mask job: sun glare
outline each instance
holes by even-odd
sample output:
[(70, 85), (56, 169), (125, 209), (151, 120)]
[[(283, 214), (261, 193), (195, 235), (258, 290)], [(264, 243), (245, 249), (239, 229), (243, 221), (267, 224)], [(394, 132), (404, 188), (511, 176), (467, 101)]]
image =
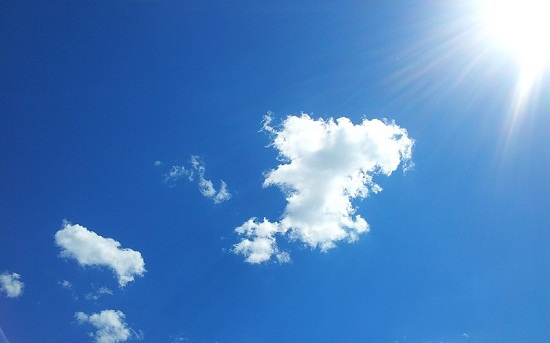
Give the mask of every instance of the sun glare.
[(550, 60), (550, 0), (481, 0), (481, 14), (485, 32), (491, 40), (497, 43), (511, 54), (517, 62), (519, 71), (515, 94), (511, 105), (509, 121), (507, 125), (507, 141), (512, 137), (512, 133), (516, 131), (516, 127), (527, 110), (532, 104), (536, 105), (538, 89)]
[(550, 0), (484, 0), (482, 10), (487, 29), (490, 35), (511, 52), (518, 61), (521, 72), (522, 82), (532, 83), (540, 74), (550, 59)]

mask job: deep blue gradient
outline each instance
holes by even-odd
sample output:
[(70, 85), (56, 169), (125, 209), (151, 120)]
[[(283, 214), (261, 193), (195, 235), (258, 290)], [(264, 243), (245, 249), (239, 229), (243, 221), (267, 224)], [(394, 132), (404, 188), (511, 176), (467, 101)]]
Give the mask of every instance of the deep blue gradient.
[[(269, 3), (254, 1), (6, 1), (0, 5), (0, 270), (19, 273), (26, 289), (20, 298), (0, 297), (0, 329), (11, 343), (40, 342), (87, 342), (93, 327), (76, 323), (75, 312), (94, 313), (108, 308), (124, 311), (128, 325), (143, 335), (143, 342), (287, 342), (550, 342), (550, 146), (550, 85), (547, 71), (539, 92), (512, 130), (509, 112), (518, 73), (510, 56), (477, 41), (465, 3), (426, 1), (286, 1)], [(284, 194), (274, 187), (262, 188), (263, 173), (280, 163), (266, 133), (259, 132), (264, 113), (272, 110), (276, 121), (303, 111), (317, 118), (346, 116), (358, 124), (363, 117), (395, 120), (415, 141), (412, 170), (376, 178), (385, 191), (354, 203), (372, 230), (353, 244), (342, 243), (326, 254), (290, 241), (291, 264), (250, 265), (229, 250), (239, 240), (233, 229), (252, 216), (280, 217), (285, 205)], [(79, 266), (74, 260), (61, 259), (53, 238), (65, 218), (142, 253), (147, 273), (121, 290), (109, 269)], [(183, 181), (172, 187), (162, 181), (170, 166), (188, 164), (191, 154), (203, 157), (207, 177), (216, 184), (223, 179), (234, 197), (219, 205), (202, 196), (194, 183)], [(106, 286), (115, 294), (86, 301), (85, 295)], [(74, 294), (58, 285), (64, 279), (74, 284)]]

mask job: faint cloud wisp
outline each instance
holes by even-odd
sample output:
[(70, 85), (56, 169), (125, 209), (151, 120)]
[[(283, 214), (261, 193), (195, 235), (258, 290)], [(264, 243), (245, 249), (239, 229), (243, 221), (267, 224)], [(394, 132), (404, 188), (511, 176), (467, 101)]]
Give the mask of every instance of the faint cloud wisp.
[(189, 181), (195, 181), (195, 173), (196, 173), (199, 190), (204, 197), (212, 199), (216, 205), (229, 200), (232, 196), (228, 189), (227, 185), (222, 179), (220, 182), (220, 189), (216, 190), (212, 181), (205, 178), (205, 164), (202, 159), (202, 158), (196, 155), (191, 155), (191, 168), (186, 168), (183, 166), (172, 166), (168, 173), (164, 174), (163, 182), (168, 183), (174, 183), (183, 177), (187, 177)]
[(182, 166), (172, 166), (169, 172), (164, 175), (164, 179), (162, 180), (166, 183), (179, 181), (178, 180), (183, 177), (188, 177), (189, 181), (193, 181), (193, 171), (189, 170)]
[(113, 291), (110, 289), (106, 287), (102, 287), (97, 290), (98, 291), (92, 292), (91, 292), (85, 295), (85, 299), (88, 300), (97, 300), (103, 296), (108, 295), (113, 295)]
[(0, 338), (2, 338), (2, 339), (1, 343), (9, 343), (9, 341), (5, 334), (4, 333), (1, 327), (0, 328)]
[(68, 291), (72, 296), (74, 300), (78, 300), (78, 297), (76, 293), (74, 285), (69, 281), (67, 280), (62, 280), (64, 281), (59, 281), (58, 284), (60, 287)]

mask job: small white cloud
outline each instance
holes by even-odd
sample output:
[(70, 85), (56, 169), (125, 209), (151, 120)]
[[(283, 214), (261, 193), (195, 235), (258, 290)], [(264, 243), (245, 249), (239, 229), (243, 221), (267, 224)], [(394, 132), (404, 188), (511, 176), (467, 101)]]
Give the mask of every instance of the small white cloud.
[(55, 234), (55, 242), (62, 250), (60, 256), (67, 258), (73, 258), (82, 266), (105, 266), (111, 268), (117, 276), (120, 287), (124, 287), (128, 282), (133, 281), (135, 276), (141, 276), (145, 273), (144, 261), (140, 252), (127, 248), (120, 248), (121, 244), (117, 241), (111, 238), (105, 238), (86, 228), (77, 224), (74, 225), (64, 220), (63, 228)]
[(233, 248), (235, 252), (243, 254), (246, 258), (246, 262), (253, 263), (260, 263), (269, 260), (273, 255), (283, 257), (278, 260), (281, 262), (289, 262), (290, 260), (288, 253), (281, 253), (278, 249), (275, 236), (280, 230), (278, 223), (273, 223), (264, 218), (262, 222), (258, 222), (256, 218), (251, 218), (246, 222), (235, 230), (238, 234), (248, 237), (251, 237), (252, 239), (245, 238)]
[(188, 341), (188, 340), (189, 339), (182, 335), (172, 336), (171, 334), (170, 338), (170, 342), (173, 343), (180, 343)]
[(158, 160), (154, 162), (154, 166), (157, 167), (163, 164), (162, 163), (162, 162)]
[(189, 170), (182, 166), (173, 166), (168, 173), (164, 175), (164, 180), (162, 180), (166, 183), (171, 182), (175, 182), (181, 178), (186, 176), (191, 182), (193, 179), (193, 172)]
[(199, 185), (199, 189), (202, 195), (213, 200), (217, 204), (229, 200), (231, 197), (231, 195), (227, 189), (227, 184), (223, 181), (221, 181), (220, 191), (216, 191), (213, 185), (212, 181), (206, 180), (200, 175)]
[(75, 317), (80, 324), (90, 324), (98, 330), (94, 333), (90, 333), (90, 336), (94, 338), (96, 343), (111, 343), (124, 342), (136, 336), (133, 330), (125, 323), (125, 316), (123, 312), (116, 310), (104, 310), (99, 313), (94, 313), (90, 315), (80, 312), (75, 313)]
[(206, 197), (213, 198), (216, 196), (216, 191), (213, 186), (212, 182), (203, 178), (202, 177), (199, 181), (199, 189), (202, 195)]
[(86, 294), (85, 299), (88, 300), (97, 300), (103, 296), (108, 295), (113, 295), (113, 291), (106, 287), (102, 287), (95, 292), (93, 292)]
[(59, 281), (58, 283), (62, 288), (70, 290), (74, 289), (72, 283), (67, 280), (62, 280), (64, 281)]
[(168, 173), (164, 175), (164, 183), (175, 182), (185, 176), (191, 181), (194, 181), (195, 177), (195, 171), (198, 176), (198, 181), (199, 190), (202, 195), (213, 200), (217, 204), (229, 200), (231, 196), (226, 183), (221, 179), (219, 191), (215, 189), (213, 182), (205, 178), (205, 164), (199, 156), (193, 155), (191, 158), (191, 169), (187, 169), (183, 166), (173, 166)]
[(76, 301), (78, 298), (74, 286), (71, 282), (67, 280), (62, 280), (64, 281), (59, 281), (58, 284), (62, 288), (68, 291)]
[(334, 248), (339, 241), (354, 242), (360, 235), (369, 231), (369, 226), (352, 205), (351, 200), (355, 198), (366, 198), (369, 194), (381, 192), (382, 188), (373, 181), (373, 174), (383, 174), (388, 176), (403, 163), (405, 169), (409, 166), (413, 142), (407, 135), (406, 130), (401, 128), (394, 123), (378, 120), (364, 120), (360, 125), (354, 125), (348, 118), (328, 119), (312, 119), (307, 113), (300, 116), (289, 115), (283, 122), (279, 130), (271, 125), (272, 118), (269, 114), (264, 118), (263, 129), (272, 135), (273, 141), (271, 145), (279, 151), (280, 165), (267, 173), (264, 182), (264, 187), (274, 185), (279, 187), (286, 195), (287, 204), (281, 221), (272, 222), (265, 218), (261, 222), (253, 217), (234, 230), (244, 238), (232, 248), (234, 252), (245, 256), (246, 261), (250, 263), (260, 263), (270, 260), (273, 256), (281, 262), (290, 261), (289, 253), (281, 252), (277, 245), (277, 237), (284, 236), (304, 243), (313, 248), (319, 248), (324, 251)]
[(464, 338), (469, 339), (470, 338), (469, 334), (465, 333), (464, 332), (461, 336)]
[(228, 190), (227, 187), (226, 183), (222, 180), (220, 189), (213, 199), (215, 203), (220, 203), (229, 200), (231, 197), (231, 195)]
[(23, 282), (19, 281), (20, 275), (16, 273), (3, 272), (5, 273), (0, 274), (0, 291), (5, 292), (7, 297), (14, 298), (21, 296), (23, 292), (24, 286)]
[(202, 195), (213, 200), (217, 204), (228, 200), (232, 197), (228, 190), (225, 182), (222, 179), (220, 189), (218, 192), (214, 187), (212, 181), (205, 179), (204, 175), (205, 173), (205, 165), (199, 156), (193, 155), (191, 158), (191, 162), (192, 166), (197, 172), (199, 179), (199, 189)]

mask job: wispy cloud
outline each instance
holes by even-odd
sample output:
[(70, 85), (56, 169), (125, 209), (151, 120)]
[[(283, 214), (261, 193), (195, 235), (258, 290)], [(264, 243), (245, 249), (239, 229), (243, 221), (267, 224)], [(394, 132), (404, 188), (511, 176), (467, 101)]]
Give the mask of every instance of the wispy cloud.
[(95, 291), (96, 292), (91, 292), (85, 295), (85, 299), (88, 300), (97, 300), (103, 296), (108, 295), (113, 295), (113, 291), (110, 289), (106, 287), (102, 287)]
[(76, 301), (78, 298), (74, 286), (71, 282), (67, 280), (62, 280), (64, 281), (59, 281), (58, 284), (62, 288), (68, 291)]
[(94, 338), (96, 343), (111, 343), (124, 342), (132, 338), (137, 336), (131, 328), (125, 323), (125, 316), (123, 312), (118, 310), (104, 310), (99, 313), (94, 313), (90, 315), (80, 312), (75, 313), (75, 317), (80, 324), (90, 324), (95, 327), (97, 331), (94, 333), (90, 333), (90, 336)]
[(172, 166), (170, 170), (164, 176), (163, 182), (168, 183), (173, 183), (185, 176), (190, 181), (195, 181), (195, 177), (196, 175), (200, 193), (204, 196), (213, 200), (217, 204), (228, 200), (231, 198), (231, 194), (228, 189), (227, 185), (222, 179), (220, 182), (220, 187), (217, 191), (212, 181), (205, 178), (205, 164), (200, 156), (193, 155), (190, 162), (191, 166), (187, 168), (183, 166)]
[(216, 203), (220, 203), (228, 200), (232, 197), (228, 190), (225, 182), (221, 180), (220, 190), (218, 192), (214, 187), (212, 181), (205, 179), (204, 175), (205, 173), (205, 164), (199, 156), (195, 155), (191, 157), (191, 163), (193, 167), (197, 172), (198, 176), (199, 189), (201, 193), (204, 197), (210, 198)]
[(82, 266), (105, 266), (111, 268), (117, 276), (120, 287), (124, 287), (129, 282), (133, 281), (135, 276), (141, 276), (145, 273), (144, 261), (140, 252), (127, 248), (121, 248), (121, 244), (117, 241), (111, 238), (105, 238), (86, 228), (77, 224), (73, 225), (67, 221), (64, 221), (63, 228), (55, 234), (55, 242), (62, 250), (60, 256), (74, 259)]
[(73, 290), (74, 288), (71, 282), (67, 280), (62, 280), (64, 281), (59, 281), (58, 284), (63, 288), (69, 290)]
[(171, 334), (170, 338), (170, 342), (173, 343), (178, 343), (187, 342), (188, 340), (189, 339), (183, 336), (184, 335), (180, 335), (172, 336)]
[(381, 192), (382, 188), (373, 181), (374, 174), (383, 174), (388, 176), (402, 164), (405, 169), (409, 167), (413, 142), (408, 136), (406, 131), (392, 122), (377, 120), (363, 120), (361, 124), (355, 126), (348, 118), (328, 119), (312, 119), (307, 113), (300, 116), (289, 115), (283, 122), (279, 129), (271, 125), (272, 118), (268, 114), (264, 120), (263, 129), (271, 134), (273, 140), (271, 146), (278, 150), (281, 164), (266, 174), (263, 186), (277, 185), (286, 195), (287, 204), (281, 220), (273, 222), (264, 217), (262, 221), (253, 217), (234, 230), (244, 238), (232, 248), (234, 252), (245, 256), (246, 262), (259, 263), (267, 261), (274, 257), (282, 263), (290, 260), (288, 253), (280, 251), (277, 244), (278, 237), (283, 237), (302, 242), (311, 247), (326, 251), (335, 247), (338, 241), (354, 242), (360, 235), (369, 231), (369, 226), (352, 205), (351, 200), (355, 198), (364, 198), (373, 193)]
[(23, 292), (24, 288), (24, 283), (20, 281), (20, 275), (16, 273), (3, 272), (5, 273), (0, 274), (0, 291), (4, 292), (7, 297), (14, 298), (21, 296)]
[(169, 172), (164, 175), (164, 180), (162, 180), (166, 183), (170, 182), (174, 182), (178, 180), (183, 177), (187, 177), (191, 182), (193, 179), (193, 171), (189, 170), (182, 166), (172, 166), (172, 167)]
[(0, 342), (3, 343), (9, 343), (9, 341), (7, 337), (4, 333), (1, 327), (0, 328), (0, 337), (2, 340)]

